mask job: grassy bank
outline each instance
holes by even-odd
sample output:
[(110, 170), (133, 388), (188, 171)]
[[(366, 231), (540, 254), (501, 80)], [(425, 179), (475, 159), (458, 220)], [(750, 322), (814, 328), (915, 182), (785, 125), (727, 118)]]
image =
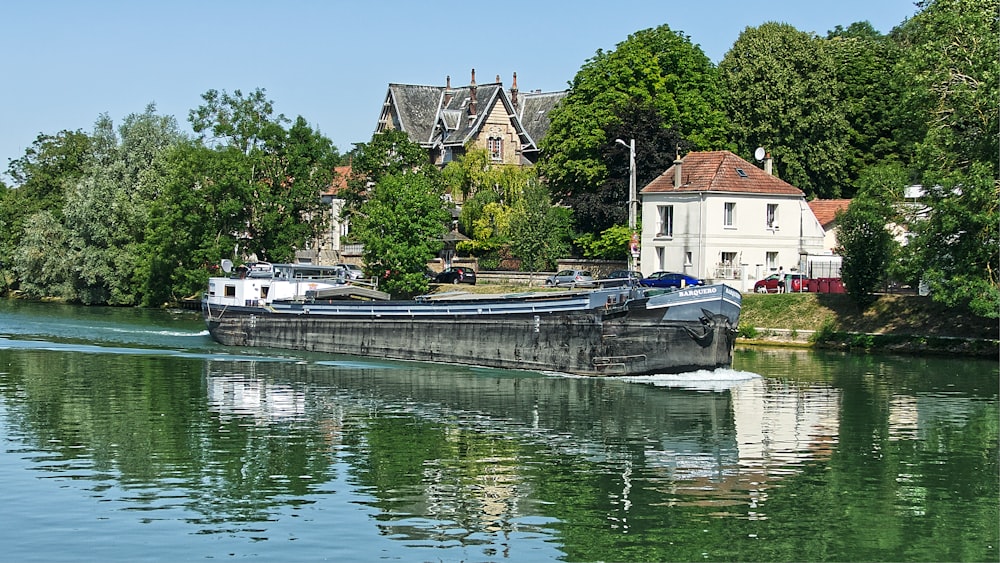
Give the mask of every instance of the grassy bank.
[(749, 343), (767, 343), (771, 341), (795, 341), (828, 348), (877, 350), (886, 352), (952, 354), (997, 357), (1000, 321), (977, 316), (965, 309), (946, 307), (926, 297), (911, 295), (883, 295), (867, 309), (859, 309), (849, 296), (841, 294), (749, 294), (744, 296), (740, 326), (742, 341)]

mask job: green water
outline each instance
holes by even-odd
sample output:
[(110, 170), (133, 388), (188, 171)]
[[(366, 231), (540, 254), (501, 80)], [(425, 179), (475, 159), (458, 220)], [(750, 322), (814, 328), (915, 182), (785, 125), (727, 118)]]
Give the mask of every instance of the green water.
[(597, 379), (335, 356), (224, 348), (211, 343), (200, 320), (191, 314), (0, 302), (0, 561), (281, 560), (408, 561), (997, 561), (1000, 538), (998, 367), (996, 362), (815, 353), (799, 350), (739, 349), (732, 370), (630, 379)]

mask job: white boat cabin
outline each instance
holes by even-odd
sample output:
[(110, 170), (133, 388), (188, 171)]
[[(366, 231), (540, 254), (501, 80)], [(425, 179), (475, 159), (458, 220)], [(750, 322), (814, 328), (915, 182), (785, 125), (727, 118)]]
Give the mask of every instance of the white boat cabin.
[(213, 277), (209, 279), (208, 289), (205, 299), (210, 305), (237, 306), (260, 306), (267, 305), (276, 300), (304, 299), (307, 291), (314, 292), (347, 284), (346, 272), (342, 267), (307, 264), (282, 264), (256, 263), (236, 268), (231, 277)]

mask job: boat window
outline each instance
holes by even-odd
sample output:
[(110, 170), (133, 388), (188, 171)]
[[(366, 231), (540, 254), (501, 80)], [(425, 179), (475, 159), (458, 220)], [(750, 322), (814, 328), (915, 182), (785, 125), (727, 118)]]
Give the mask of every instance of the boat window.
[(260, 294), (260, 298), (262, 299), (266, 299), (268, 295), (269, 290), (269, 286), (262, 286), (261, 289)]
[(224, 296), (227, 297), (235, 297), (236, 295), (236, 286), (234, 285), (228, 285), (228, 283), (225, 287)]

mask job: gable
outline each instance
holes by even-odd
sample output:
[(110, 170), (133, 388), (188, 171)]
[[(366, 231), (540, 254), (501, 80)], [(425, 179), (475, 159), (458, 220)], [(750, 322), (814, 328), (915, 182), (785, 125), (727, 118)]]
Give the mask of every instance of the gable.
[(526, 94), (518, 93), (515, 73), (510, 95), (505, 91), (499, 77), (495, 83), (476, 85), (474, 70), (471, 84), (452, 88), (449, 76), (446, 87), (390, 83), (375, 134), (394, 129), (405, 132), (412, 141), (428, 149), (447, 147), (460, 150), (470, 141), (482, 135), (487, 124), (496, 125), (502, 123), (513, 131), (518, 143), (518, 150), (522, 155), (538, 153), (538, 141), (548, 130), (550, 123), (548, 112), (565, 96), (566, 92), (544, 94), (539, 91)]

